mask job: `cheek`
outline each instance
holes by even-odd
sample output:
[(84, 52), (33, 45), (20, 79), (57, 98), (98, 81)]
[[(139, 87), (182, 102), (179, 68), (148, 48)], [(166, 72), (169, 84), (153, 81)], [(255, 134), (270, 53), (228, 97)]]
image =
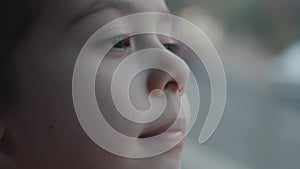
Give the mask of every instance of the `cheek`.
[(115, 107), (112, 97), (111, 90), (111, 81), (114, 73), (117, 67), (122, 60), (124, 58), (118, 58), (110, 57), (109, 55), (104, 58), (99, 66), (96, 79), (95, 88), (96, 95), (98, 106), (101, 112), (105, 119), (111, 126), (112, 127), (119, 132), (132, 137), (137, 137), (141, 131), (141, 130), (143, 128), (143, 124), (139, 124), (129, 121), (122, 116), (117, 110)]
[[(65, 159), (61, 156), (73, 156), (71, 152), (78, 152), (78, 154), (88, 154), (88, 149), (93, 145), (91, 140), (86, 135), (79, 123), (74, 108), (72, 98), (72, 79), (73, 69), (78, 52), (77, 49), (67, 45), (66, 41), (61, 39), (59, 44), (54, 44), (45, 42), (41, 45), (34, 42), (28, 42), (24, 50), (20, 50), (15, 64), (16, 70), (16, 77), (17, 99), (14, 107), (16, 115), (20, 122), (15, 129), (22, 132), (15, 133), (22, 133), (22, 137), (20, 137), (16, 140), (22, 145), (26, 142), (23, 148), (28, 152), (35, 154), (39, 154), (41, 160), (45, 160), (55, 154), (60, 158)], [(31, 46), (36, 46), (31, 52)], [(41, 39), (37, 42), (43, 42)]]

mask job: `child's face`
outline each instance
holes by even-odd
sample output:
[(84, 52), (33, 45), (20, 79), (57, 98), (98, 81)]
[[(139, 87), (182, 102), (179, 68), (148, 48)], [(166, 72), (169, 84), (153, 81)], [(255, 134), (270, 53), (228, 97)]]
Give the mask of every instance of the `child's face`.
[[(95, 144), (87, 135), (82, 128), (78, 120), (74, 109), (72, 97), (72, 76), (75, 63), (82, 46), (93, 33), (107, 23), (120, 17), (137, 12), (165, 12), (167, 8), (163, 0), (64, 0), (39, 1), (39, 15), (32, 31), (21, 43), (14, 54), (15, 60), (16, 79), (18, 98), (14, 106), (8, 110), (9, 124), (7, 131), (10, 141), (7, 146), (11, 152), (13, 162), (18, 168), (45, 169), (74, 169), (125, 168), (179, 168), (179, 162), (182, 146), (177, 146), (162, 155), (145, 159), (131, 159), (119, 157), (104, 150)], [(130, 54), (131, 45), (143, 43), (163, 48), (163, 43), (168, 43), (168, 39), (161, 37), (159, 42), (153, 35), (142, 35), (130, 38), (130, 42), (118, 45), (110, 51), (100, 65), (96, 80), (96, 93), (98, 102), (105, 102), (103, 110), (104, 115), (114, 128), (133, 137), (143, 137), (160, 133), (154, 132), (162, 130), (176, 119), (179, 111), (180, 97), (180, 87), (173, 82), (171, 77), (161, 72), (152, 70), (142, 72), (132, 82), (130, 91), (132, 104), (142, 110), (148, 107), (147, 97), (150, 90), (158, 88), (164, 90), (171, 101), (165, 116), (151, 123), (143, 125), (138, 125), (129, 122), (118, 116), (113, 106), (109, 89), (112, 74), (124, 57)], [(188, 77), (187, 65), (183, 64), (172, 68), (173, 72), (184, 79)], [(165, 56), (154, 61), (160, 63), (164, 61), (172, 64), (177, 58), (173, 56)], [(132, 147), (145, 151), (150, 151), (146, 148), (133, 143)], [(186, 117), (181, 117), (184, 122)]]

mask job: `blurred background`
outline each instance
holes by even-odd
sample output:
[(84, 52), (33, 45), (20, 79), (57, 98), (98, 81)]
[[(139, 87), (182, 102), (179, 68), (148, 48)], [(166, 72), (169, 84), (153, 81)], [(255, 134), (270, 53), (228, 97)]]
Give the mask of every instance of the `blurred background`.
[[(198, 144), (198, 138), (206, 114), (201, 112), (194, 127), (188, 136), (187, 145), (184, 151), (182, 165), (184, 169), (300, 169), (300, 1), (294, 0), (227, 0), (223, 1), (215, 0), (168, 0), (167, 4), (173, 13), (190, 21), (197, 26), (208, 36), (215, 46), (223, 62), (226, 73), (228, 89), (227, 102), (223, 118), (214, 135), (204, 144)], [(202, 110), (208, 109), (209, 101), (203, 100)], [(203, 82), (203, 86), (208, 84)]]

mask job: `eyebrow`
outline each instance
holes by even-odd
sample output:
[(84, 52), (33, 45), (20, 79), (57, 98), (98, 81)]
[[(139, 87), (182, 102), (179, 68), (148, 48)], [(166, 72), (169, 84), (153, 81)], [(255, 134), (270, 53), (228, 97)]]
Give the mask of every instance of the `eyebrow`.
[[(90, 7), (89, 7), (82, 12), (80, 12), (80, 14), (74, 17), (67, 25), (67, 27), (74, 25), (81, 20), (97, 12), (105, 9), (110, 8), (120, 9), (120, 10), (128, 8), (131, 6), (130, 2), (117, 2), (114, 0), (97, 0), (91, 4)], [(167, 9), (160, 9), (157, 12), (169, 14), (172, 13)]]

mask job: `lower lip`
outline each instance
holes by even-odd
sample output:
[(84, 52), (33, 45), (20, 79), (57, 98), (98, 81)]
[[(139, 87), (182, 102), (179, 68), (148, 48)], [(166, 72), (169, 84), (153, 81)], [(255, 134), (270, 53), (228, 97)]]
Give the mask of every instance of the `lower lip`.
[(162, 142), (167, 142), (171, 145), (174, 145), (174, 147), (181, 148), (182, 148), (184, 144), (185, 128), (185, 124), (186, 126), (185, 120), (177, 119), (171, 128), (169, 128), (169, 129), (158, 136), (158, 140)]
[(162, 142), (169, 142), (170, 144), (174, 144), (174, 147), (180, 148), (183, 147), (184, 143), (184, 132), (182, 131), (174, 131), (170, 132), (165, 132), (158, 136), (158, 140)]

